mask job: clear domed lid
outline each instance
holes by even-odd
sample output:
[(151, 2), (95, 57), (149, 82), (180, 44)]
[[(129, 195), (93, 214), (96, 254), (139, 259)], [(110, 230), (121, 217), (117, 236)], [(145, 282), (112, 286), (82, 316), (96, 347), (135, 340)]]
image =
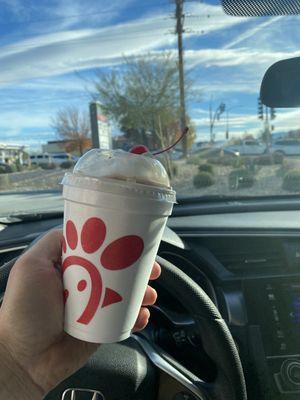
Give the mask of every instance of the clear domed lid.
[(74, 168), (74, 174), (84, 176), (99, 178), (107, 178), (128, 181), (159, 187), (170, 188), (170, 183), (168, 175), (163, 165), (149, 153), (143, 154), (135, 154), (121, 150), (108, 150), (92, 149), (86, 153), (79, 159)]

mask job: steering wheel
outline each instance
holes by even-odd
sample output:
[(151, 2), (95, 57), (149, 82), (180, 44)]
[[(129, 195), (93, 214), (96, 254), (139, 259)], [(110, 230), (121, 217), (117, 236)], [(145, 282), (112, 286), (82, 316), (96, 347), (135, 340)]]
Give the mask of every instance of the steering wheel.
[[(101, 345), (98, 350), (90, 359), (85, 366), (63, 382), (47, 395), (46, 400), (59, 400), (64, 390), (71, 387), (96, 389), (104, 394), (106, 400), (130, 400), (134, 399), (155, 400), (157, 395), (158, 379), (158, 371), (161, 370), (175, 379), (193, 393), (195, 399), (208, 400), (247, 400), (246, 387), (241, 363), (236, 345), (226, 324), (216, 307), (207, 295), (194, 281), (178, 268), (162, 258), (156, 257), (162, 268), (162, 274), (160, 278), (160, 285), (174, 296), (175, 295), (189, 311), (196, 324), (205, 351), (216, 365), (217, 372), (215, 381), (208, 383), (204, 382), (188, 371), (168, 355), (154, 345), (144, 335), (134, 335), (129, 339), (121, 343)], [(0, 268), (0, 294), (4, 294), (9, 274), (16, 259), (10, 261)]]

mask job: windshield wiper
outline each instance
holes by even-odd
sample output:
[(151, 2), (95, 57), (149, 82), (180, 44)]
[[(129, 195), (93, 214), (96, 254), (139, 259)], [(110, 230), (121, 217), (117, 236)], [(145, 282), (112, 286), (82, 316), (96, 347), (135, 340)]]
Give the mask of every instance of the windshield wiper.
[(57, 219), (62, 217), (63, 215), (63, 211), (47, 211), (49, 212), (45, 212), (23, 213), (18, 213), (0, 217), (0, 223), (3, 224), (15, 224), (25, 222), (32, 222), (50, 219)]

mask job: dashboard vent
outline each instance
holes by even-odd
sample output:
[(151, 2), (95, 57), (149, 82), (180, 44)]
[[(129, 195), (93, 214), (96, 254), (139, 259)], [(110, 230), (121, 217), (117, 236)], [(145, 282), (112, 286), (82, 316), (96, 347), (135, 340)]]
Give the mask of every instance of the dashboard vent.
[(262, 270), (267, 271), (272, 270), (280, 270), (284, 265), (284, 258), (282, 252), (279, 250), (272, 249), (271, 251), (266, 250), (251, 252), (239, 252), (223, 254), (218, 254), (217, 259), (230, 271), (234, 273), (237, 272), (250, 272), (254, 273)]

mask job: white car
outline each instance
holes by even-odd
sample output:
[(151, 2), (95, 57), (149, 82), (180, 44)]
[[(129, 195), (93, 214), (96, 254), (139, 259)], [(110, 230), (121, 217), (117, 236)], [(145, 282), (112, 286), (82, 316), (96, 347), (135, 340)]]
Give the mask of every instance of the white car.
[(52, 156), (46, 153), (42, 153), (44, 154), (35, 154), (30, 156), (30, 158), (31, 164), (36, 165), (47, 164), (51, 164), (54, 162)]
[(300, 155), (300, 140), (292, 139), (281, 139), (274, 142), (271, 147), (271, 152), (273, 153), (285, 155), (290, 156), (296, 155)]
[(66, 153), (59, 153), (55, 154), (51, 154), (52, 159), (53, 161), (56, 165), (60, 165), (64, 162), (69, 161), (74, 161), (72, 156), (70, 154)]
[(233, 145), (231, 145), (224, 147), (224, 152), (229, 154), (240, 155), (261, 155), (265, 153), (266, 151), (266, 145), (261, 143), (257, 140), (250, 139), (248, 140), (241, 140), (239, 144)]

